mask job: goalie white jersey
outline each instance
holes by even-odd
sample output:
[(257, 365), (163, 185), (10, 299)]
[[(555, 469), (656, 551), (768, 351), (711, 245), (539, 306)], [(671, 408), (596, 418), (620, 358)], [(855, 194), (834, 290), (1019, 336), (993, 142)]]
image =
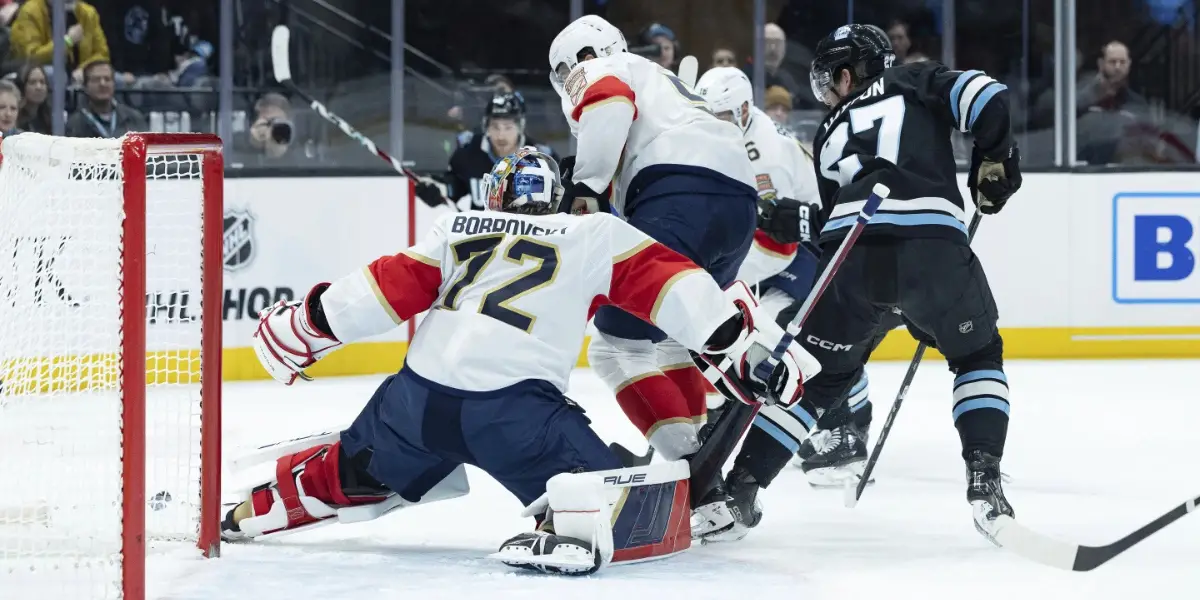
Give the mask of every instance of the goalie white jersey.
[(705, 100), (668, 70), (645, 58), (626, 52), (584, 61), (575, 66), (565, 80), (562, 108), (579, 141), (574, 181), (600, 192), (613, 183), (613, 205), (620, 213), (632, 179), (646, 167), (668, 164), (708, 169), (749, 186), (754, 186), (754, 174), (745, 154), (739, 128), (715, 117), (707, 110)]
[(737, 312), (711, 277), (688, 259), (653, 240), (627, 223), (608, 214), (531, 216), (488, 212), (443, 215), (420, 243), (396, 255), (380, 258), (361, 270), (334, 282), (320, 299), (333, 334), (344, 344), (387, 331), (419, 313), (431, 309), (421, 322), (406, 357), (406, 368), (434, 383), (462, 391), (494, 391), (525, 380), (545, 380), (563, 390), (579, 356), (587, 322), (598, 306), (610, 303), (658, 326), (686, 347), (699, 351), (714, 330)]
[[(780, 130), (767, 114), (755, 107), (751, 107), (749, 124), (744, 135), (746, 151), (755, 170), (756, 189), (762, 199), (788, 198), (808, 203), (819, 210), (821, 202), (812, 158), (796, 139)], [(738, 278), (751, 284), (757, 283), (786, 269), (795, 256), (797, 245), (776, 242), (761, 231), (756, 231), (755, 240), (738, 273)]]

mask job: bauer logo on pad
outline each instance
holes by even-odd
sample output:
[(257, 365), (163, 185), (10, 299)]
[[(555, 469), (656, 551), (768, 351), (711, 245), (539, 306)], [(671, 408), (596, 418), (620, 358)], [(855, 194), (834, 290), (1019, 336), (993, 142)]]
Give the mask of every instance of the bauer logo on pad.
[(228, 271), (236, 271), (248, 266), (252, 261), (255, 255), (253, 232), (253, 218), (251, 214), (243, 210), (228, 210), (224, 213), (223, 254), (224, 269)]
[(1123, 192), (1113, 196), (1112, 227), (1112, 297), (1116, 303), (1200, 304), (1200, 269), (1196, 259), (1200, 254), (1200, 192)]

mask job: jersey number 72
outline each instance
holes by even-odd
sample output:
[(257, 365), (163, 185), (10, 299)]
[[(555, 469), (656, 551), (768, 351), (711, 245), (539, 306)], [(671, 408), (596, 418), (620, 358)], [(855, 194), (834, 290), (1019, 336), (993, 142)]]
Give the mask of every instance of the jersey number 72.
[(893, 96), (881, 101), (850, 109), (843, 121), (828, 134), (820, 152), (821, 175), (843, 186), (849, 184), (862, 166), (857, 154), (843, 156), (851, 135), (857, 135), (872, 129), (878, 124), (877, 142), (874, 154), (895, 164), (898, 160), (901, 134), (905, 111), (904, 96)]
[[(560, 264), (559, 248), (551, 244), (524, 237), (519, 237), (500, 251), (504, 260), (520, 266), (530, 260), (534, 261), (534, 266), (492, 289), (485, 292), (479, 304), (480, 313), (527, 332), (532, 330), (537, 317), (511, 306), (511, 302), (548, 285), (554, 281)], [(466, 263), (462, 272), (447, 289), (442, 305), (445, 309), (456, 310), (459, 297), (464, 290), (472, 285), (497, 254), (497, 247), (504, 239), (504, 234), (493, 234), (462, 240), (450, 246), (457, 266)]]

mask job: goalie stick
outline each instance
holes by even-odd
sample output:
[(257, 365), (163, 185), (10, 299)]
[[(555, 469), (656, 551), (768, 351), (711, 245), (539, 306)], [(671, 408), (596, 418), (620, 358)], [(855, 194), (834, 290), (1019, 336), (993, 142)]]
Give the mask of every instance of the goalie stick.
[[(379, 148), (375, 143), (306, 92), (300, 89), (292, 80), (290, 66), (290, 29), (285, 25), (277, 25), (272, 32), (271, 43), (271, 50), (273, 73), (276, 80), (305, 101), (313, 111), (332, 124), (349, 137), (359, 142), (362, 146), (382, 160), (390, 164), (395, 171), (416, 182), (434, 182), (431, 178), (423, 177), (404, 166), (402, 162)], [(461, 209), (447, 198), (443, 197), (443, 203), (461, 213)]]
[[(876, 184), (852, 226), (820, 275), (793, 320), (789, 323), (784, 336), (773, 350), (771, 356), (755, 367), (755, 375), (762, 380), (766, 381), (786, 350), (810, 315), (816, 303), (823, 295), (858, 238), (890, 190), (882, 184)], [(749, 404), (730, 398), (732, 405), (718, 420), (709, 436), (700, 449), (690, 460), (693, 481), (709, 485), (717, 481), (721, 469), (758, 413), (762, 403)], [(732, 367), (730, 357), (725, 357), (720, 364), (709, 364), (722, 374)], [(702, 497), (710, 490), (693, 490), (693, 499)]]

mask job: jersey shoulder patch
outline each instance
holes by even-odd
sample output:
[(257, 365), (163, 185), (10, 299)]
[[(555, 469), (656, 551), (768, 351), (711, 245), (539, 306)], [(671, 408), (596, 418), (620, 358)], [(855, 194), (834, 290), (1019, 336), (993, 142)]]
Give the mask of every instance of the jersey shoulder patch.
[(598, 81), (607, 77), (614, 77), (626, 85), (630, 85), (629, 71), (627, 63), (621, 62), (623, 56), (618, 55), (588, 60), (577, 65), (571, 72), (564, 83), (564, 88), (573, 106), (577, 106), (583, 99), (587, 89)]
[(568, 95), (573, 106), (578, 104), (582, 100), (583, 94), (587, 87), (588, 81), (586, 70), (583, 64), (578, 64), (570, 73), (564, 83), (564, 87)]
[(457, 135), (457, 140), (459, 147), (464, 147), (469, 145), (473, 141), (474, 137), (474, 132), (469, 130), (461, 132)]

